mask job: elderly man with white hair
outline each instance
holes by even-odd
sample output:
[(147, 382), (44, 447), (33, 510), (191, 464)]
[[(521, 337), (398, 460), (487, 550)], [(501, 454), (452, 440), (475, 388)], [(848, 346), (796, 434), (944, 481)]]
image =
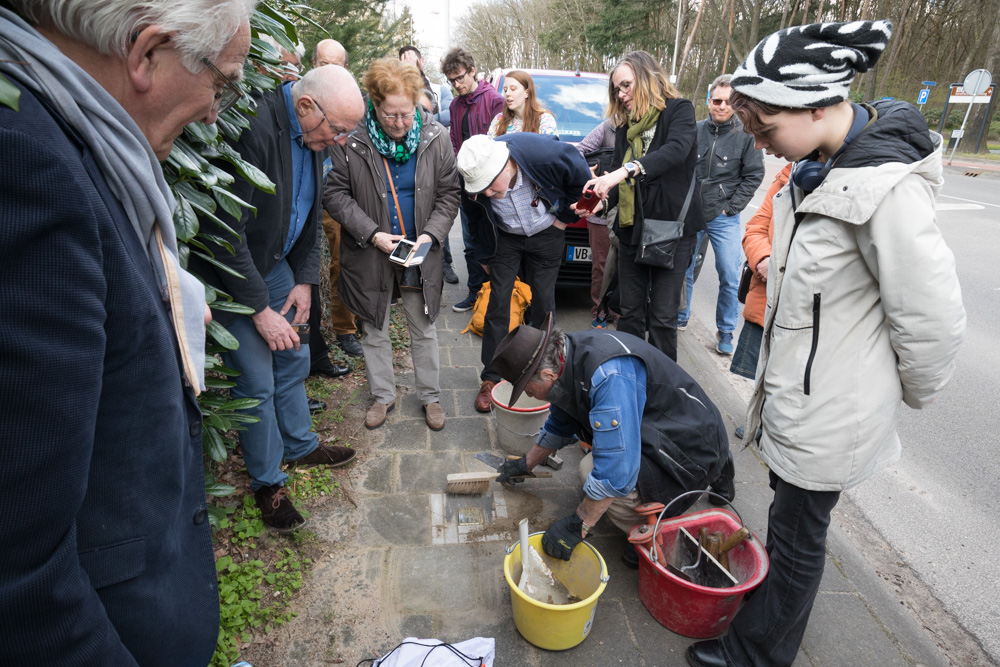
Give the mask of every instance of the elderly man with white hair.
[(264, 524), (280, 533), (294, 530), (306, 522), (285, 494), (286, 473), (281, 470), (282, 459), (298, 465), (342, 466), (354, 458), (356, 451), (346, 447), (321, 445), (312, 429), (304, 382), (310, 370), (307, 324), (312, 303), (311, 288), (319, 282), (320, 262), (319, 238), (322, 186), (322, 159), (328, 147), (344, 142), (363, 116), (364, 108), (358, 85), (348, 71), (334, 64), (313, 69), (296, 82), (287, 82), (257, 98), (257, 113), (233, 147), (247, 160), (258, 166), (277, 187), (272, 195), (239, 178), (232, 188), (234, 195), (254, 206), (236, 217), (219, 210), (215, 214), (240, 237), (228, 250), (220, 241), (232, 239), (232, 234), (209, 219), (202, 226), (220, 239), (219, 244), (208, 242), (216, 260), (242, 277), (192, 254), (190, 267), (210, 285), (219, 288), (254, 311), (250, 316), (221, 310), (214, 315), (240, 342), (239, 348), (222, 354), (226, 364), (240, 372), (231, 396), (258, 400), (260, 404), (245, 411), (259, 420), (240, 433), (240, 445)]
[(0, 459), (0, 662), (15, 665), (207, 665), (218, 639), (219, 605), (203, 474), (200, 410), (195, 399), (203, 384), (206, 311), (203, 285), (179, 266), (172, 216), (175, 203), (159, 166), (186, 125), (196, 121), (211, 123), (241, 95), (239, 83), (250, 44), (249, 20), (256, 0), (5, 0), (0, 9), (0, 76), (16, 90), (16, 105), (0, 104), (0, 312)]

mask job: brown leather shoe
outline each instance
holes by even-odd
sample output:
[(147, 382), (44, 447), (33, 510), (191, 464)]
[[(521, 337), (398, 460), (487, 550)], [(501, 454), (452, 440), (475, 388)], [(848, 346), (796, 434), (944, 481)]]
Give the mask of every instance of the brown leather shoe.
[(430, 430), (439, 431), (444, 428), (446, 420), (445, 414), (440, 404), (436, 402), (424, 405), (425, 417), (426, 422)]
[(261, 511), (262, 522), (268, 527), (280, 533), (289, 533), (305, 525), (306, 521), (287, 497), (285, 488), (277, 485), (273, 485), (255, 490), (254, 495), (256, 503)]
[(387, 414), (393, 410), (395, 406), (395, 399), (389, 404), (385, 404), (375, 401), (369, 408), (366, 413), (365, 425), (367, 429), (372, 430), (382, 426), (386, 420)]
[(346, 447), (337, 445), (333, 446), (329, 446), (319, 443), (317, 448), (302, 458), (288, 461), (290, 465), (305, 467), (312, 467), (318, 465), (325, 465), (329, 467), (339, 467), (348, 463), (354, 459), (357, 453), (356, 450)]
[(489, 413), (492, 401), (491, 394), (492, 390), (497, 383), (486, 379), (482, 383), (478, 394), (475, 400), (475, 410), (482, 413)]

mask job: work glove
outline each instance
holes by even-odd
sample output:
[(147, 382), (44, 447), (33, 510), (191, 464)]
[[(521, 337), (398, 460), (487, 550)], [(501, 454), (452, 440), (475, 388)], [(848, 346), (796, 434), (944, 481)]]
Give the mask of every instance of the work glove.
[(583, 539), (582, 534), (583, 521), (575, 512), (571, 515), (560, 519), (551, 525), (544, 533), (542, 539), (542, 545), (545, 552), (552, 557), (568, 561), (574, 549)]
[(524, 476), (534, 476), (528, 471), (526, 459), (526, 455), (517, 459), (506, 461), (496, 469), (500, 474), (497, 481), (503, 484), (509, 484), (511, 485), (524, 482)]

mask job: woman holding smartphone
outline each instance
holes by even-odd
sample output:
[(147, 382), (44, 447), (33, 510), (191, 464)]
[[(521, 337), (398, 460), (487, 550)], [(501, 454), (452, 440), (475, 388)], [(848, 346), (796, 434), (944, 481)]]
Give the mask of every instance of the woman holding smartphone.
[(612, 70), (609, 82), (609, 105), (607, 114), (617, 129), (612, 171), (588, 181), (586, 188), (593, 188), (599, 197), (609, 197), (606, 206), (619, 208), (614, 230), (620, 241), (618, 264), (621, 313), (617, 329), (643, 338), (648, 327), (649, 342), (676, 361), (677, 317), (685, 272), (694, 251), (696, 233), (706, 228), (699, 196), (692, 196), (683, 227), (683, 235), (676, 249), (673, 268), (665, 269), (638, 263), (636, 257), (645, 219), (678, 220), (695, 174), (697, 151), (695, 115), (692, 103), (681, 97), (657, 62), (647, 52), (637, 51), (625, 55)]
[(552, 113), (541, 107), (537, 99), (533, 80), (529, 74), (520, 70), (514, 70), (506, 74), (503, 86), (504, 106), (503, 111), (495, 116), (487, 133), (490, 138), (522, 131), (552, 135), (556, 135), (556, 122)]
[[(423, 87), (422, 75), (413, 63), (388, 58), (374, 61), (361, 81), (370, 95), (368, 109), (358, 128), (343, 146), (331, 147), (332, 168), (327, 178), (323, 200), (325, 209), (342, 224), (340, 296), (346, 305), (365, 324), (362, 342), (369, 388), (374, 399), (367, 411), (365, 425), (369, 430), (380, 427), (396, 403), (392, 348), (389, 334), (390, 308), (397, 290), (401, 296), (409, 330), (417, 393), (424, 407), (427, 426), (436, 431), (445, 426), (445, 415), (440, 405), (439, 352), (434, 321), (439, 311), (443, 283), (442, 246), (458, 212), (459, 190), (454, 154), (446, 131), (418, 106)], [(390, 253), (405, 239), (419, 247), (431, 245), (424, 263), (408, 269), (390, 260)]]

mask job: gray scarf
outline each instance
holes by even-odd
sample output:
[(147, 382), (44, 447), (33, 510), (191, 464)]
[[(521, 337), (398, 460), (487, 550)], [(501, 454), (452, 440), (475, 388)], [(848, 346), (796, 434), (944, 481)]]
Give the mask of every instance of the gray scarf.
[(111, 190), (122, 205), (152, 265), (164, 300), (168, 306), (180, 350), (185, 378), (198, 394), (204, 387), (205, 328), (204, 323), (205, 291), (199, 280), (180, 267), (177, 257), (177, 243), (171, 215), (176, 203), (163, 176), (162, 169), (148, 142), (134, 121), (114, 98), (89, 75), (34, 29), (11, 11), (0, 7), (0, 72), (19, 83), (56, 110), (62, 120), (76, 131), (90, 150)]

